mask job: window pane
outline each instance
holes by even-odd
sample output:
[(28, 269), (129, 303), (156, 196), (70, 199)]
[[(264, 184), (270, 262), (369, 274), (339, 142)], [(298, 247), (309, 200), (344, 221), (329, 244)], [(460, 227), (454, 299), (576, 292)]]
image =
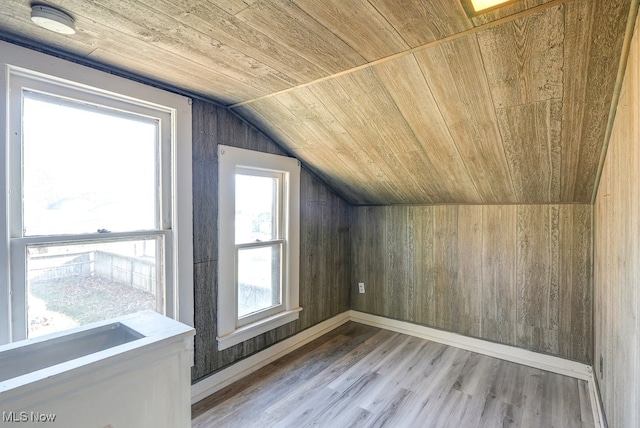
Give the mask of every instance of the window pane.
[(238, 318), (275, 306), (281, 303), (281, 245), (276, 244), (265, 247), (238, 249)]
[(59, 234), (94, 233), (99, 229), (114, 231), (148, 230), (157, 228), (157, 148), (158, 122), (131, 115), (115, 114), (105, 109), (60, 100), (56, 98), (25, 92), (23, 103), (23, 188), (24, 236)]
[(27, 247), (27, 273), (28, 277), (27, 298), (28, 338), (148, 309), (164, 312), (162, 278), (157, 278), (159, 255), (162, 237), (136, 240), (85, 244), (41, 245)]
[(252, 175), (235, 174), (235, 243), (242, 243), (273, 240), (277, 238), (277, 222), (278, 178)]

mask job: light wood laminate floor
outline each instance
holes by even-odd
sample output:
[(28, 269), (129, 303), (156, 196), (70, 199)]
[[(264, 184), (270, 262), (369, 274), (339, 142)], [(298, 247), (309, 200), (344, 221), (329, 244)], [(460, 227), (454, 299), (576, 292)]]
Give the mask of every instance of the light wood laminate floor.
[(312, 426), (335, 427), (520, 427), (594, 427), (594, 422), (586, 382), (421, 339), (351, 322), (329, 333), (194, 405), (192, 409), (194, 428), (223, 427), (301, 427)]

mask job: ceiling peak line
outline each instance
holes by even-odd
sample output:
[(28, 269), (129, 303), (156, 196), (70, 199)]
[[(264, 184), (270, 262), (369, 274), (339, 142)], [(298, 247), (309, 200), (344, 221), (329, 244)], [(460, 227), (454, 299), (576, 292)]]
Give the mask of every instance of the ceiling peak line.
[(429, 48), (489, 29), (522, 18), (529, 16), (568, 2), (573, 0), (553, 0), (548, 2), (502, 18), (447, 36), (443, 38), (431, 41), (419, 46), (400, 52), (354, 67), (295, 86), (290, 87), (276, 92), (240, 102), (230, 105), (226, 108), (232, 109), (272, 97), (310, 86), (359, 71), (412, 54), (420, 51)]

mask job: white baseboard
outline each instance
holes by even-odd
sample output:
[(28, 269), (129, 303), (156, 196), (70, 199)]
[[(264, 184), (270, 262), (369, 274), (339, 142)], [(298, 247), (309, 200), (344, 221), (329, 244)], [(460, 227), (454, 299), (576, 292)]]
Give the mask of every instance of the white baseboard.
[(201, 400), (236, 381), (265, 366), (275, 360), (299, 348), (343, 324), (349, 321), (349, 310), (322, 322), (301, 332), (296, 335), (275, 344), (216, 373), (191, 386), (191, 403), (193, 404)]
[(236, 363), (191, 386), (193, 404), (277, 359), (297, 349), (348, 321), (352, 321), (425, 339), (508, 361), (587, 381), (595, 423), (597, 427), (604, 427), (604, 419), (592, 367), (586, 364), (510, 346), (419, 325), (404, 321), (400, 321), (356, 311), (350, 310), (323, 322)]

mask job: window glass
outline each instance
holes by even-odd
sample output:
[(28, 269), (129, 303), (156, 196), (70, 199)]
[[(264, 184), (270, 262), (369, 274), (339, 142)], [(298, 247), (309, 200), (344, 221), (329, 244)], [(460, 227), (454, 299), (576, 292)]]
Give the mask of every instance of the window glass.
[(158, 255), (162, 247), (162, 238), (155, 237), (142, 239), (81, 244), (43, 245), (27, 245), (27, 302), (28, 338), (148, 309), (163, 312), (163, 279), (157, 260), (163, 260)]
[(242, 248), (238, 250), (238, 317), (241, 318), (250, 314), (281, 304), (281, 244), (275, 244), (266, 247), (248, 248)]
[(23, 101), (23, 194), (24, 236), (64, 234), (95, 233), (99, 230), (116, 231), (149, 230), (158, 228), (158, 121), (129, 114), (118, 113), (106, 109), (25, 91)]
[(278, 229), (278, 190), (279, 178), (270, 176), (261, 176), (242, 174), (235, 174), (235, 240), (236, 244), (277, 239)]

